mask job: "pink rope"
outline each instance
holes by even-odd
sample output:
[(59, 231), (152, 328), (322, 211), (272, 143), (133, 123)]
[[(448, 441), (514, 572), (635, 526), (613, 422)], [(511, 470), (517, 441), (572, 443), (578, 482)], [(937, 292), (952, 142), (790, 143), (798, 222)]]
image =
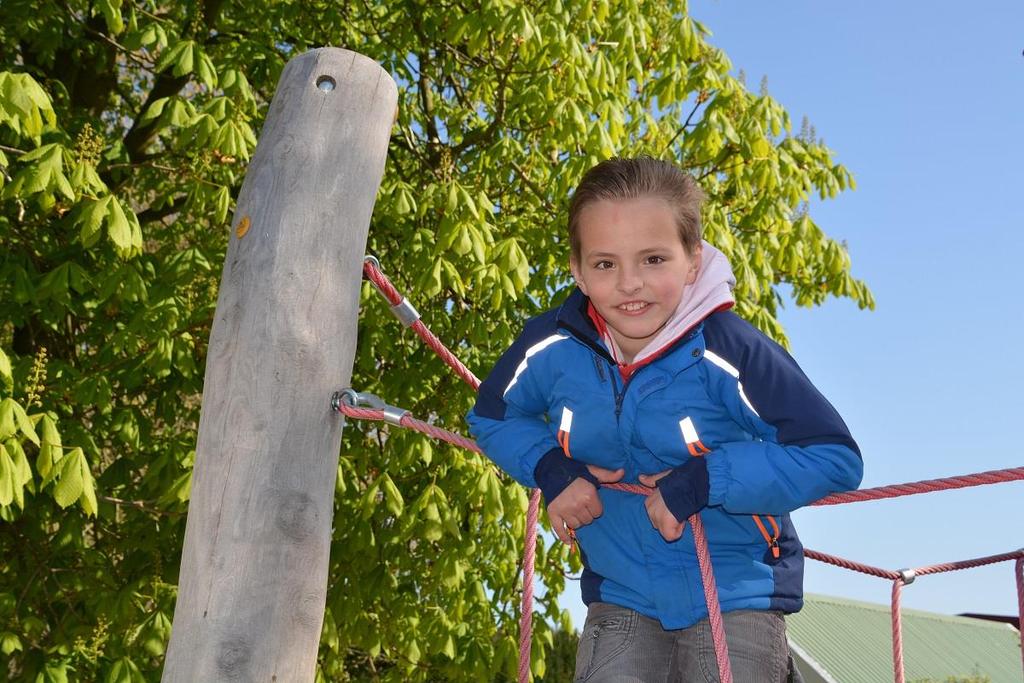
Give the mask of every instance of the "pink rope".
[[(529, 500), (523, 558), (523, 587), (520, 622), (520, 640), (519, 683), (527, 683), (530, 679), (530, 661), (532, 637), (532, 620), (533, 582), (537, 528), (540, 500), (540, 489), (532, 489)], [(421, 320), (417, 320), (410, 326), (424, 342), (461, 378), (475, 390), (479, 389), (480, 381), (425, 325)], [(463, 447), (475, 452), (482, 453), (478, 446), (470, 440), (445, 430), (441, 430), (406, 416), (401, 423), (431, 436)], [(392, 306), (399, 305), (405, 300), (383, 272), (368, 261), (364, 261), (364, 273)]]
[[(905, 676), (902, 643), (901, 612), (900, 599), (905, 580), (902, 573), (878, 568), (805, 548), (805, 557), (874, 576), (893, 580), (891, 607), (894, 678), (896, 683), (904, 683)], [(1000, 554), (927, 566), (909, 571), (915, 576), (920, 576), (979, 567), (1000, 562), (1016, 559), (1016, 573), (1020, 620), (1024, 621), (1024, 549)], [(1024, 633), (1021, 637), (1022, 653), (1022, 666), (1024, 666)]]
[(889, 498), (954, 489), (1020, 480), (1024, 480), (1024, 467), (1019, 467), (944, 478), (879, 487), (835, 494), (809, 504), (813, 506), (833, 505)]
[[(979, 567), (1010, 560), (1024, 558), (1024, 550), (1017, 550), (1005, 553), (921, 567), (911, 570), (915, 576), (921, 576)], [(885, 579), (895, 580), (902, 577), (900, 572), (882, 569), (806, 548), (803, 555), (808, 558), (851, 570)]]
[(1022, 669), (1024, 669), (1024, 554), (1016, 560), (1015, 567), (1015, 574), (1018, 597), (1018, 630), (1020, 635), (1022, 660)]
[[(414, 418), (407, 414), (401, 420), (401, 426), (414, 430), (434, 439), (445, 441), (477, 453), (483, 453), (475, 442), (465, 437)], [(385, 417), (383, 410), (355, 407), (343, 403), (338, 411), (349, 417), (368, 420), (383, 421)]]
[(606, 484), (601, 484), (601, 487), (610, 489), (623, 491), (639, 495), (648, 496), (652, 494), (654, 490), (642, 485), (625, 483), (608, 483)]
[[(481, 382), (425, 325), (421, 320), (417, 320), (410, 326), (420, 338), (439, 356), (468, 384), (477, 390)], [(363, 271), (366, 275), (388, 301), (393, 306), (401, 304), (405, 299), (398, 291), (384, 273), (368, 261), (364, 261)]]
[(891, 601), (892, 638), (894, 679), (895, 683), (904, 683), (905, 677), (902, 642), (901, 606), (900, 602), (902, 589), (904, 582), (903, 577), (898, 577), (893, 582)]
[(699, 514), (694, 514), (688, 520), (692, 527), (699, 565), (702, 578), (718, 668), (721, 683), (732, 683), (732, 676), (724, 627), (711, 560), (704, 528)]
[(805, 549), (803, 556), (819, 561), (843, 568), (886, 579), (895, 580), (900, 578), (900, 574), (894, 571), (882, 569), (813, 550)]
[(912, 570), (919, 576), (954, 571), (978, 567), (1024, 557), (1024, 549), (1011, 552), (971, 559), (951, 562), (927, 566)]
[(520, 627), (520, 647), (518, 680), (523, 683), (530, 680), (532, 634), (532, 609), (535, 557), (535, 553), (539, 512), (540, 490), (536, 488), (531, 491), (530, 503), (527, 514), (526, 532), (523, 561), (523, 588), (521, 604)]

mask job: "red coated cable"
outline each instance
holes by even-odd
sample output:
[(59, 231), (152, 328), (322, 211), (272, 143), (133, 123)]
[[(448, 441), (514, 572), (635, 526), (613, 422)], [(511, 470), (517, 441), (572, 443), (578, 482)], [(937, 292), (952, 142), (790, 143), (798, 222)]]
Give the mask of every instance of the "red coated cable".
[[(474, 389), (478, 389), (480, 381), (424, 324), (421, 320), (417, 319), (410, 326), (425, 343), (437, 354), (468, 384)], [(364, 260), (363, 272), (392, 306), (398, 306), (407, 300), (401, 295), (384, 273), (370, 260)]]
[(954, 489), (1020, 480), (1024, 480), (1024, 467), (1019, 467), (958, 476), (892, 485), (834, 494), (811, 503), (811, 506), (833, 505), (889, 498)]
[(898, 577), (893, 582), (891, 600), (892, 643), (893, 657), (894, 683), (904, 683), (905, 675), (903, 658), (902, 637), (901, 608), (900, 602), (902, 589), (905, 583), (903, 577)]
[(520, 630), (520, 637), (519, 644), (520, 648), (518, 678), (521, 683), (527, 683), (530, 678), (531, 652), (532, 646), (532, 609), (535, 557), (535, 553), (541, 491), (537, 488), (533, 488), (531, 493), (527, 516), (524, 546), (523, 567), (523, 591), (521, 601)]
[(1022, 666), (1024, 668), (1024, 554), (1016, 560), (1015, 567), (1015, 574), (1018, 597), (1018, 629), (1020, 636), (1021, 644)]
[(724, 627), (711, 560), (704, 528), (699, 513), (695, 513), (689, 519), (692, 528), (705, 595), (719, 675), (721, 683), (732, 683), (732, 676)]
[(897, 572), (883, 569), (860, 563), (849, 560), (817, 551), (805, 549), (803, 556), (819, 561), (843, 568), (878, 577), (894, 580), (902, 576)]

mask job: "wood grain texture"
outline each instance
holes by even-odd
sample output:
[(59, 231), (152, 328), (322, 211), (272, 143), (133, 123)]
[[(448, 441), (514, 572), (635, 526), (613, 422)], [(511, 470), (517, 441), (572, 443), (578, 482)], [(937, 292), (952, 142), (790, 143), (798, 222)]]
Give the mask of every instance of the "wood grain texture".
[[(361, 266), (371, 214), (381, 178), (397, 101), (397, 88), (388, 74), (372, 60), (347, 50), (328, 48), (310, 51), (290, 61), (284, 70), (238, 199), (210, 338), (196, 456), (173, 629), (162, 681), (312, 681), (324, 613), (335, 481), (343, 422), (330, 408), (331, 393), (349, 384), (355, 349)], [(321, 76), (332, 76), (337, 86), (329, 92), (316, 88)]]

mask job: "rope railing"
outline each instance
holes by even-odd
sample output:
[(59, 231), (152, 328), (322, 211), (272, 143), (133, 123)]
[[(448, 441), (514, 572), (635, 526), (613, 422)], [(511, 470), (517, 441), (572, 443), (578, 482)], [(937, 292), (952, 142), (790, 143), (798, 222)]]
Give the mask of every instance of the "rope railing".
[(461, 378), (475, 390), (479, 388), (480, 380), (421, 322), (419, 314), (409, 301), (399, 292), (379, 267), (379, 262), (375, 257), (369, 256), (364, 260), (363, 272), (378, 291), (390, 303), (392, 312), (405, 326), (410, 328)]
[(1024, 668), (1024, 557), (1021, 557), (1016, 560), (1015, 567), (1015, 576), (1018, 595), (1018, 630), (1020, 638), (1021, 653), (1022, 659), (1022, 668)]
[(950, 477), (878, 487), (834, 494), (811, 503), (811, 506), (835, 505), (874, 500), (978, 486), (1020, 480), (1024, 480), (1024, 467), (1019, 467)]
[[(969, 569), (1016, 559), (1015, 574), (1018, 596), (1018, 631), (1024, 623), (1024, 549), (999, 554), (895, 571), (882, 569), (806, 548), (804, 552), (805, 557), (846, 569), (893, 581), (890, 604), (892, 628), (892, 653), (895, 683), (905, 683), (905, 670), (903, 657), (901, 597), (903, 588), (912, 583), (919, 576)], [(1021, 645), (1024, 649), (1024, 632), (1021, 636)], [(1022, 666), (1024, 666), (1024, 651), (1022, 651)]]
[[(903, 587), (913, 582), (916, 577), (983, 566), (1016, 559), (1015, 567), (1021, 635), (1022, 663), (1024, 667), (1024, 549), (1000, 554), (927, 566), (915, 569), (887, 570), (806, 548), (803, 555), (810, 559), (892, 581), (891, 607), (894, 679), (895, 683), (905, 683), (900, 602)], [(809, 506), (835, 505), (908, 496), (947, 490), (1024, 480), (1024, 466), (957, 476), (891, 485), (834, 494), (813, 502)], [(431, 438), (444, 441), (473, 452), (483, 453), (472, 439), (412, 417), (408, 411), (387, 404), (377, 396), (346, 389), (332, 397), (332, 408), (349, 418), (380, 421), (414, 430)], [(392, 313), (407, 327), (411, 328), (461, 378), (477, 391), (481, 382), (421, 321), (418, 313), (381, 270), (376, 258), (368, 256), (364, 262), (364, 274), (391, 306)], [(529, 498), (523, 565), (523, 586), (520, 621), (520, 651), (518, 677), (519, 683), (528, 683), (530, 676), (533, 582), (540, 497), (540, 489), (533, 489)], [(721, 682), (731, 683), (732, 677), (722, 617), (704, 528), (698, 512), (689, 518), (695, 541)], [(655, 490), (638, 484), (613, 483), (600, 486), (640, 495), (651, 495)]]

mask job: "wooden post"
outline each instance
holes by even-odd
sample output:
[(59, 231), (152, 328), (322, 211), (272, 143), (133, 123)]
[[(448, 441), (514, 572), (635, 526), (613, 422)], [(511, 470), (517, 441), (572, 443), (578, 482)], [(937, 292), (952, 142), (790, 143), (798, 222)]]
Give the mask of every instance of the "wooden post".
[(237, 203), (210, 340), (194, 471), (173, 628), (162, 679), (166, 682), (231, 681), (313, 681), (325, 605), (335, 482), (343, 420), (329, 409), (332, 392), (349, 385), (355, 349), (361, 269), (369, 222), (382, 175), (397, 102), (397, 87), (377, 63), (350, 51), (330, 48), (310, 51), (291, 60), (285, 68)]

